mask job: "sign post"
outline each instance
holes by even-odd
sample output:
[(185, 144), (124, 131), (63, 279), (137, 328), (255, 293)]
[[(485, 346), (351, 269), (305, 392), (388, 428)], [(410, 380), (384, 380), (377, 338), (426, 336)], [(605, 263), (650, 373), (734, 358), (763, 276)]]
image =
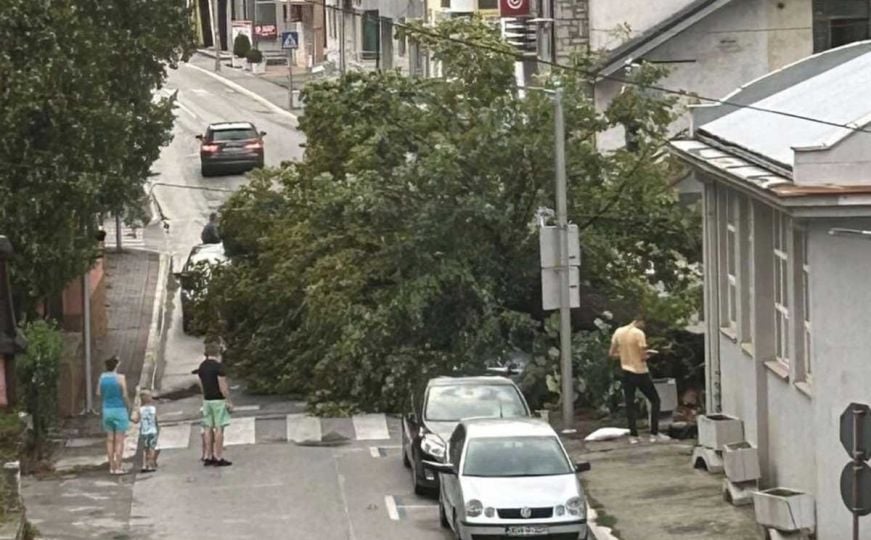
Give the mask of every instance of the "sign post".
[(840, 488), (842, 499), (853, 515), (853, 540), (859, 540), (859, 517), (871, 514), (871, 470), (865, 462), (871, 457), (871, 409), (867, 404), (851, 403), (844, 411), (840, 417), (840, 439), (844, 448), (852, 459), (842, 470), (840, 482)]
[(281, 37), (282, 43), (282, 48), (287, 51), (288, 79), (289, 103), (289, 109), (293, 110), (295, 106), (293, 95), (293, 71), (292, 73), (293, 55), (294, 51), (298, 48), (299, 38), (298, 32), (292, 31), (283, 32)]

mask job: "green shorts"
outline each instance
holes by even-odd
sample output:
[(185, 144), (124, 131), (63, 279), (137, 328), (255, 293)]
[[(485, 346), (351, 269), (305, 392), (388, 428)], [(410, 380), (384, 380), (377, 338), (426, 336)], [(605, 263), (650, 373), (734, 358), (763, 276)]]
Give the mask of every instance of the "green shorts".
[(225, 427), (230, 424), (230, 415), (225, 400), (205, 400), (203, 403), (203, 426), (207, 428)]

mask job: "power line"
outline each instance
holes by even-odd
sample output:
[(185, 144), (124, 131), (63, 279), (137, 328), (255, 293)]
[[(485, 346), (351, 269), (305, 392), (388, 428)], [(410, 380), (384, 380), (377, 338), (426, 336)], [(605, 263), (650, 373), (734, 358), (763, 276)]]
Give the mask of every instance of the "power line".
[[(570, 66), (551, 61), (535, 58), (535, 62), (549, 67), (581, 74), (593, 84), (598, 80), (608, 80), (643, 89), (657, 91), (665, 94), (697, 99), (701, 101), (729, 106), (738, 109), (746, 109), (839, 128), (861, 133), (871, 133), (871, 129), (834, 122), (822, 119), (754, 105), (743, 104), (723, 99), (709, 97), (684, 89), (675, 89), (653, 84), (642, 83), (614, 75), (608, 75), (593, 71), (585, 70), (576, 66)], [(440, 40), (453, 42), (462, 45), (511, 57), (516, 61), (532, 61), (519, 52), (472, 41), (454, 36), (445, 36), (433, 31), (422, 28), (414, 28), (407, 24), (394, 22), (391, 18), (378, 15), (377, 19), (382, 21), (386, 20), (395, 27), (406, 29), (412, 34), (417, 33), (426, 35)], [(362, 18), (365, 14), (337, 6), (326, 5), (323, 0), (307, 0), (311, 3)], [(377, 18), (366, 15), (371, 19)]]

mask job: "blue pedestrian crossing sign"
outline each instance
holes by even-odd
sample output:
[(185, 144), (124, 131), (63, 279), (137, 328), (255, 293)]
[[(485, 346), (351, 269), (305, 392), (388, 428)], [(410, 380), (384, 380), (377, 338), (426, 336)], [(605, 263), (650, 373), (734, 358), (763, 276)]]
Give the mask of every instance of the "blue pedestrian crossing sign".
[(298, 32), (292, 31), (282, 32), (282, 49), (297, 49), (299, 41)]

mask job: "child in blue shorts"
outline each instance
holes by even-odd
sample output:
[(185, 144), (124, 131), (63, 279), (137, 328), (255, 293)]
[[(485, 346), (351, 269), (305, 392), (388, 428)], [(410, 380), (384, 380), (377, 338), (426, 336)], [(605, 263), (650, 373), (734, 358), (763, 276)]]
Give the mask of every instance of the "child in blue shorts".
[(140, 444), (143, 450), (143, 466), (141, 470), (142, 473), (154, 472), (157, 467), (157, 456), (158, 452), (157, 447), (158, 443), (159, 427), (156, 407), (151, 394), (148, 390), (141, 393), (141, 405), (138, 412), (137, 419), (140, 424)]

